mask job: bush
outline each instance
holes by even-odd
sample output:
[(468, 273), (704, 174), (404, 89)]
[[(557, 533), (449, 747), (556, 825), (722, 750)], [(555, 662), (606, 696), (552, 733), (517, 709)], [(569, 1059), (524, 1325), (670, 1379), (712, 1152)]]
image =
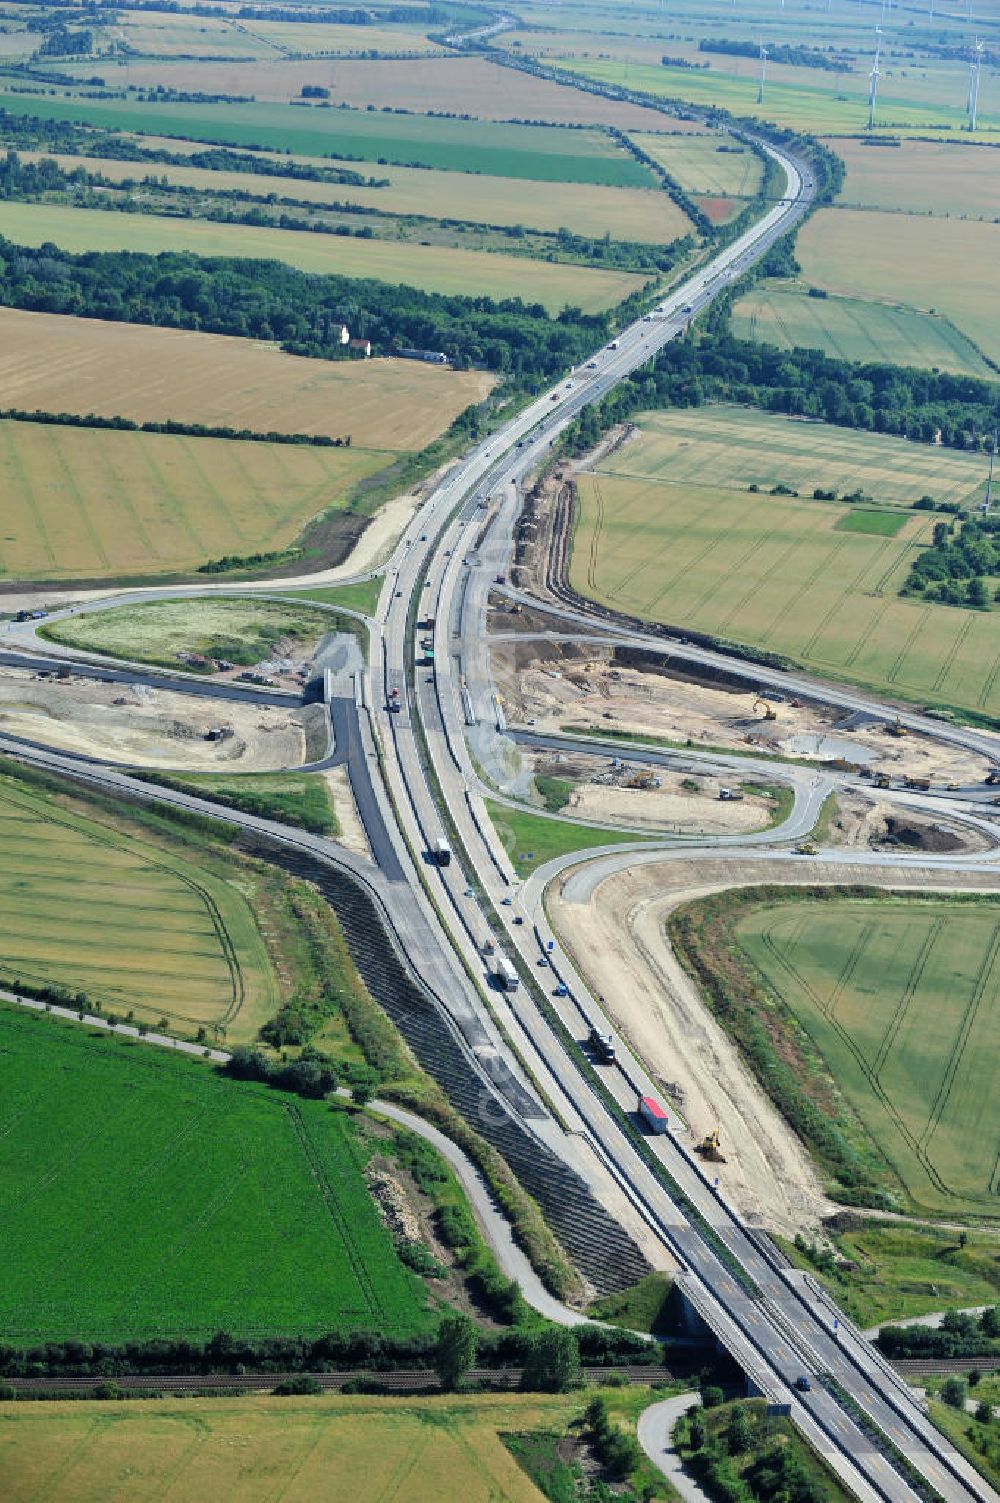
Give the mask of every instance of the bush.
[(316, 1395), (324, 1392), (323, 1387), (316, 1378), (308, 1374), (298, 1376), (284, 1380), (275, 1386), (273, 1393), (279, 1396)]

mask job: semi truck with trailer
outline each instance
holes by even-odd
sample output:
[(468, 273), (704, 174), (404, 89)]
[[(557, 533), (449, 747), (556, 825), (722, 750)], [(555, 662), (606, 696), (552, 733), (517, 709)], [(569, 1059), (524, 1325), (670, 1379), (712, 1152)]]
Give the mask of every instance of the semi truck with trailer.
[(516, 990), (519, 984), (519, 977), (516, 969), (509, 959), (498, 953), (493, 961), (492, 976), (499, 989), (508, 992)]
[(668, 1131), (669, 1120), (662, 1106), (651, 1096), (642, 1096), (639, 1101), (638, 1112), (646, 1127), (654, 1134), (663, 1134)]
[(616, 1052), (614, 1040), (612, 1034), (603, 1032), (595, 1026), (590, 1028), (589, 1043), (592, 1050), (603, 1063), (609, 1064), (615, 1062)]

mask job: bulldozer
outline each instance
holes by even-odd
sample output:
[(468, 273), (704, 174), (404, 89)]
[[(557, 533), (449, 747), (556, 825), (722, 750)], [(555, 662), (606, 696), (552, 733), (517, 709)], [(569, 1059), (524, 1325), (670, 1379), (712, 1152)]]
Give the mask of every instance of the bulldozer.
[(721, 1150), (721, 1139), (720, 1130), (717, 1126), (712, 1133), (706, 1135), (700, 1143), (696, 1145), (696, 1152), (708, 1162), (723, 1163), (727, 1161)]
[(763, 707), (763, 718), (767, 721), (774, 721), (778, 718), (777, 713), (770, 703), (759, 696), (754, 702), (753, 708), (753, 712), (756, 716), (759, 707)]

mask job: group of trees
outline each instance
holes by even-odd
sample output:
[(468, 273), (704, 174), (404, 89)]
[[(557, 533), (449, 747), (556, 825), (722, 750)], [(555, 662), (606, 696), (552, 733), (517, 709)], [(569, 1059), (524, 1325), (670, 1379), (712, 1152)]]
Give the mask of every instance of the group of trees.
[(961, 1357), (973, 1357), (997, 1352), (1000, 1339), (1000, 1305), (986, 1308), (979, 1316), (953, 1311), (946, 1312), (939, 1327), (908, 1326), (883, 1326), (877, 1338), (877, 1345), (890, 1360)]
[(733, 1404), (725, 1430), (709, 1427), (700, 1411), (695, 1411), (688, 1424), (687, 1463), (710, 1495), (721, 1503), (826, 1503), (827, 1491), (807, 1467), (799, 1446), (789, 1445), (787, 1435), (776, 1435), (771, 1440), (763, 1432), (758, 1418), (743, 1404)]
[(279, 342), (290, 353), (329, 358), (343, 356), (338, 330), (342, 322), (384, 354), (406, 347), (441, 350), (460, 368), (478, 366), (531, 379), (555, 375), (586, 357), (610, 332), (608, 313), (584, 314), (570, 307), (552, 319), (542, 305), (520, 300), (438, 294), (372, 280), (308, 274), (277, 261), (203, 257), (190, 253), (87, 252), (73, 255), (49, 243), (33, 249), (0, 238), (0, 304), (25, 309), (219, 333)]
[(851, 362), (809, 349), (786, 351), (740, 339), (724, 329), (669, 343), (653, 363), (619, 384), (601, 402), (590, 405), (567, 431), (566, 442), (578, 453), (590, 448), (609, 427), (647, 408), (696, 407), (708, 401), (725, 401), (755, 406), (767, 411), (810, 417), (839, 425), (967, 450), (981, 449), (1000, 417), (1000, 392), (997, 387), (976, 378), (871, 362)]
[(986, 577), (1000, 575), (1000, 517), (984, 517), (964, 521), (957, 532), (955, 523), (937, 522), (933, 530), (933, 544), (919, 553), (901, 590), (900, 595), (917, 595), (926, 600), (985, 609), (990, 605)]
[[(579, 1375), (580, 1349), (576, 1333), (569, 1328), (552, 1326), (530, 1335), (524, 1335), (521, 1342), (522, 1388), (530, 1391), (565, 1392)], [(433, 1364), (443, 1387), (450, 1391), (456, 1390), (476, 1363), (480, 1350), (481, 1333), (469, 1316), (454, 1310), (442, 1316), (433, 1353)]]

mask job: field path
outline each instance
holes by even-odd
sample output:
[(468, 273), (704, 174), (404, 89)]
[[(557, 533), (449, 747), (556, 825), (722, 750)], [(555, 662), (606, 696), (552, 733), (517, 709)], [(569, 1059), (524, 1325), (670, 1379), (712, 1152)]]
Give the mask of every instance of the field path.
[(637, 1437), (641, 1448), (685, 1503), (711, 1503), (710, 1496), (685, 1470), (672, 1442), (673, 1430), (681, 1416), (700, 1403), (700, 1396), (695, 1391), (678, 1395), (651, 1406), (640, 1414), (637, 1427)]

